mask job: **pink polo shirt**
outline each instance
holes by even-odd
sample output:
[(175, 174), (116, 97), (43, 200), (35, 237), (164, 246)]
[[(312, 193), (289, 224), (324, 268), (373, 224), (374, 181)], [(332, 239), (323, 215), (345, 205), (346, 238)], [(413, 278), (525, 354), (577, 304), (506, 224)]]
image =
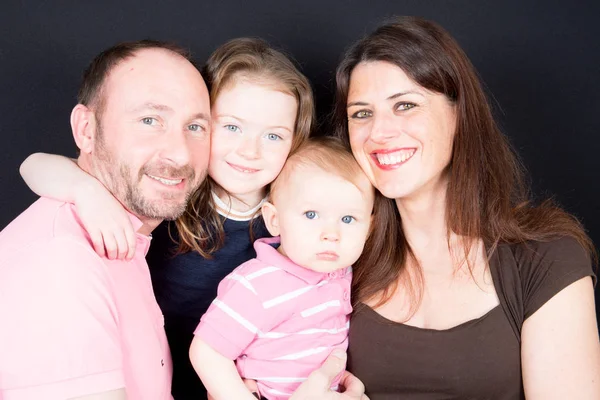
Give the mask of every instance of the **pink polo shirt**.
[[(171, 363), (161, 312), (155, 300), (145, 256), (149, 246), (150, 237), (138, 234), (136, 253), (132, 261), (113, 261), (97, 256), (73, 206), (42, 197), (6, 227), (0, 235), (0, 400), (65, 399), (125, 388), (129, 400), (170, 399)], [(134, 228), (139, 229), (141, 222), (131, 215)]]
[[(352, 310), (350, 299), (351, 267), (329, 273), (321, 273), (301, 267), (279, 253), (270, 243), (279, 243), (279, 238), (258, 239), (254, 245), (258, 257), (239, 266), (219, 284), (217, 297), (202, 318), (195, 334), (217, 351), (226, 357), (235, 360), (240, 376), (256, 380), (261, 394), (269, 399), (287, 399), (306, 377), (320, 366), (334, 349), (346, 350), (350, 314)], [(333, 386), (337, 386), (337, 379)]]

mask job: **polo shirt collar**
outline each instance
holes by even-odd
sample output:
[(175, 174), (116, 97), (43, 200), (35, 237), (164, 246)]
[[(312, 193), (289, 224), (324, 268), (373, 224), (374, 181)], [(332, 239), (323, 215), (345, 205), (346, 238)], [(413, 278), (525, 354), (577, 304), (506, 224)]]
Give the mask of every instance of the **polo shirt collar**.
[(124, 208), (128, 216), (134, 230), (136, 234), (136, 245), (141, 252), (142, 250), (144, 257), (148, 254), (150, 243), (151, 237), (137, 232), (143, 226), (143, 222), (135, 215), (125, 208)]
[(272, 238), (265, 238), (259, 239), (254, 242), (254, 247), (256, 251), (258, 259), (266, 263), (282, 269), (311, 285), (316, 285), (321, 281), (328, 278), (329, 274), (312, 270), (301, 266), (295, 263), (285, 256), (280, 253), (272, 244), (280, 244), (280, 237), (274, 237)]

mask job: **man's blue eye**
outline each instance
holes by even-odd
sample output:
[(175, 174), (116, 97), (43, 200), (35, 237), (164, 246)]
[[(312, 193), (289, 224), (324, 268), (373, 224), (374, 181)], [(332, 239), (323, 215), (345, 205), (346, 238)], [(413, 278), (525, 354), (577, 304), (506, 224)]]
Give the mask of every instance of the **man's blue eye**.
[(303, 214), (309, 219), (316, 219), (317, 217), (317, 216), (316, 212), (312, 211), (308, 211)]
[(204, 129), (204, 127), (202, 125), (198, 124), (192, 124), (188, 126), (188, 129), (195, 132), (203, 131)]
[(349, 224), (355, 220), (355, 218), (351, 216), (346, 216), (342, 217), (342, 222), (348, 224)]
[(149, 125), (153, 125), (156, 120), (155, 118), (149, 117), (144, 117), (146, 118), (142, 118), (141, 122), (144, 124)]

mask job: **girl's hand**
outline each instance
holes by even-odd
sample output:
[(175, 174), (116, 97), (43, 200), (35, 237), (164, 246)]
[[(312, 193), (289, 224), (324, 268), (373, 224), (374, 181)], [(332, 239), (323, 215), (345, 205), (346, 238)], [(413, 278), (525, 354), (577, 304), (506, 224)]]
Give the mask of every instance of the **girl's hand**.
[(27, 157), (20, 167), (20, 172), (26, 184), (38, 195), (75, 204), (82, 224), (89, 234), (95, 251), (101, 256), (105, 256), (110, 259), (131, 259), (135, 253), (136, 236), (128, 215), (124, 208), (98, 180), (81, 169), (76, 161), (59, 155), (40, 153), (35, 153)]
[(128, 214), (122, 204), (97, 180), (92, 179), (77, 187), (75, 193), (74, 202), (83, 225), (89, 235), (96, 253), (101, 256), (105, 256), (110, 259), (132, 259), (135, 253), (136, 241), (136, 236)]

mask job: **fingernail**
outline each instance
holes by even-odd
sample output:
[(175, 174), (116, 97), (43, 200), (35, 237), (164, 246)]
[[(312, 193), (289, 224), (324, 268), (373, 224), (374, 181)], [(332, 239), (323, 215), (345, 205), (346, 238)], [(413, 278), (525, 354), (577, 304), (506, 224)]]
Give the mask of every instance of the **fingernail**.
[(252, 395), (258, 399), (260, 399), (259, 394), (256, 392), (252, 392)]

